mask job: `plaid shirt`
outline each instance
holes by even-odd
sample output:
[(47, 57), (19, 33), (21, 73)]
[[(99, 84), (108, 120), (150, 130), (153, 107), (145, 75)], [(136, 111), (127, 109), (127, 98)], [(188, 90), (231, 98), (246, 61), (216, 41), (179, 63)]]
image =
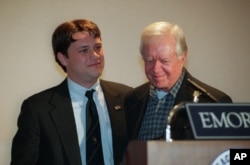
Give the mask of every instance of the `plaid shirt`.
[(139, 133), (138, 138), (138, 140), (152, 140), (157, 139), (165, 137), (164, 136), (166, 125), (168, 112), (172, 109), (174, 102), (176, 96), (179, 90), (183, 80), (185, 73), (183, 70), (182, 74), (176, 83), (171, 90), (167, 93), (166, 93), (164, 97), (160, 98), (158, 98), (157, 93), (157, 89), (151, 85), (149, 95), (149, 99), (146, 110)]

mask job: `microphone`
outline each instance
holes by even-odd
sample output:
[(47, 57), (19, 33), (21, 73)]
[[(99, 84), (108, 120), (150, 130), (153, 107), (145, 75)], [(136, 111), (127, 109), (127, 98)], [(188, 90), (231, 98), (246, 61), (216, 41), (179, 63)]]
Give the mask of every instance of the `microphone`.
[(190, 83), (205, 94), (214, 101), (217, 102), (219, 102), (219, 100), (205, 89), (199, 85), (195, 82), (188, 78), (187, 81)]
[(193, 98), (194, 96), (193, 101), (193, 102), (198, 103), (199, 99), (200, 94), (201, 95), (200, 91), (196, 90), (195, 90), (193, 94)]

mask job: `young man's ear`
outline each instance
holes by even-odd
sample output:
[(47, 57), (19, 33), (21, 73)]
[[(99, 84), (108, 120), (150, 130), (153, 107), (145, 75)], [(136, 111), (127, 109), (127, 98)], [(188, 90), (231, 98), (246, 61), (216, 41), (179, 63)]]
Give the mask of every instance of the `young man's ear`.
[(60, 62), (63, 66), (67, 66), (67, 59), (66, 55), (65, 55), (60, 52), (58, 52), (57, 55), (57, 57)]

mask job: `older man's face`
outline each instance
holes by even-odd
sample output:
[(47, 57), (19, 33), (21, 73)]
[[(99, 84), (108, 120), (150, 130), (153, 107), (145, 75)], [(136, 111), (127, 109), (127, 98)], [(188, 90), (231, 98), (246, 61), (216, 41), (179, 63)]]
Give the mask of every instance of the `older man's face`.
[(182, 57), (178, 57), (176, 51), (176, 42), (174, 38), (170, 35), (166, 35), (168, 36), (163, 36), (153, 37), (143, 44), (142, 50), (142, 54), (145, 64), (145, 72), (147, 77), (151, 83), (151, 84), (157, 88), (162, 90), (169, 91), (177, 81), (181, 74), (186, 60), (186, 54), (184, 53)]

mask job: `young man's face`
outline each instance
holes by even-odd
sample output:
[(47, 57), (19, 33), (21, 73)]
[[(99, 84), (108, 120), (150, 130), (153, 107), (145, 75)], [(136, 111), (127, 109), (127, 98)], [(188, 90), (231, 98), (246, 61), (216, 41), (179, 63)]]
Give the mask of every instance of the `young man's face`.
[(72, 42), (68, 49), (68, 57), (59, 53), (58, 57), (61, 63), (66, 67), (68, 76), (74, 81), (86, 87), (91, 87), (97, 80), (101, 75), (103, 71), (104, 65), (104, 53), (103, 51), (101, 38), (94, 38), (94, 36), (86, 32), (78, 32), (74, 34), (73, 34), (72, 38), (76, 40), (75, 42)]

